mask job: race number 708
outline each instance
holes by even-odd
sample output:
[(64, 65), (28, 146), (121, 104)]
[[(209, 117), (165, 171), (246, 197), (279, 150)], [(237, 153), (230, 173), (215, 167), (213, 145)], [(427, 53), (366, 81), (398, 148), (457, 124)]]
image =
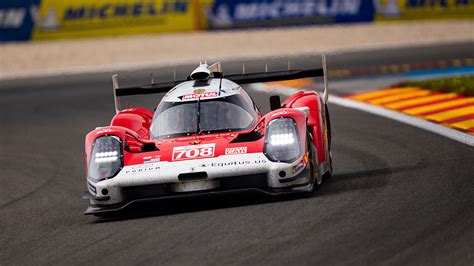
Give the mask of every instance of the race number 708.
[(173, 151), (173, 160), (180, 160), (193, 159), (209, 157), (213, 157), (214, 155), (214, 145), (206, 145), (201, 146), (197, 145), (199, 146), (179, 147), (175, 148)]

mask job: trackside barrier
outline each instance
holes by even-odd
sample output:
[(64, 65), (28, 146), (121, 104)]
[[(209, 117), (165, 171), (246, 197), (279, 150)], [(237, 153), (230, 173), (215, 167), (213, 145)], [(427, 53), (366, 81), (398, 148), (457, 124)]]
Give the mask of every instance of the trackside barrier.
[(242, 28), (258, 26), (277, 26), (309, 24), (351, 23), (356, 22), (390, 21), (430, 19), (474, 19), (474, 0), (438, 0), (434, 1), (420, 0), (294, 0), (290, 1), (272, 0), (216, 0), (208, 15), (208, 24), (211, 29), (236, 28)]
[(1, 0), (0, 5), (0, 41), (35, 40), (108, 36), (132, 34), (142, 34), (197, 30), (207, 28), (207, 22), (203, 11), (214, 2), (211, 0), (103, 0), (99, 1), (95, 0)]
[(406, 20), (435, 19), (474, 19), (474, 0), (438, 0), (434, 1), (418, 0), (293, 0), (289, 1), (273, 0), (106, 0), (0, 0), (0, 42), (9, 41), (41, 40), (65, 38), (99, 37), (106, 36), (134, 34), (146, 34), (207, 29), (228, 29), (254, 27), (365, 22), (380, 22)]
[(374, 0), (374, 4), (376, 9), (376, 21), (390, 21), (411, 20), (434, 19), (474, 19), (474, 1), (468, 0), (444, 0), (436, 1), (414, 0)]
[(372, 0), (301, 0), (291, 1), (269, 0), (216, 0), (212, 8), (208, 14), (209, 27), (212, 29), (227, 28), (236, 28), (258, 26), (275, 26), (288, 25), (311, 24), (346, 23), (353, 22), (372, 22), (374, 18), (374, 6)]

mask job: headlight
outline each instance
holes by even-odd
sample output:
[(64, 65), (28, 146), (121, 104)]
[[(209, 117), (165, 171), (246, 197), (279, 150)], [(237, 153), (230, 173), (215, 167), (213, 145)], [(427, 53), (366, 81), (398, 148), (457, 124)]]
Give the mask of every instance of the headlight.
[(291, 162), (298, 158), (301, 154), (300, 146), (297, 132), (295, 123), (293, 119), (289, 118), (280, 118), (271, 121), (268, 125), (266, 133), (265, 149), (265, 153), (268, 158), (273, 161)]
[(92, 147), (92, 150), (89, 162), (88, 174), (92, 179), (97, 180), (101, 180), (105, 179), (110, 178), (116, 175), (122, 167), (122, 155), (121, 142), (120, 138), (113, 136), (104, 136), (96, 139)]

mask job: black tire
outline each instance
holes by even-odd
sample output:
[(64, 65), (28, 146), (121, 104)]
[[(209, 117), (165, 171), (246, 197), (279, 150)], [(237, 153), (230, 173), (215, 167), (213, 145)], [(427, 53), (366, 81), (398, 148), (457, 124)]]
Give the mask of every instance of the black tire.
[(328, 134), (328, 149), (330, 152), (331, 148), (331, 143), (332, 139), (331, 132), (331, 126), (330, 117), (327, 105), (326, 103), (325, 108), (325, 113), (327, 126)]
[(328, 108), (326, 103), (325, 108), (325, 112), (327, 127), (328, 132), (327, 136), (328, 140), (329, 166), (329, 171), (325, 173), (324, 173), (323, 177), (324, 179), (328, 179), (332, 176), (333, 168), (332, 164), (331, 147), (332, 140), (331, 127), (330, 118)]
[(319, 183), (318, 185), (317, 179), (315, 175), (315, 170), (316, 158), (315, 152), (316, 150), (314, 145), (313, 140), (311, 133), (310, 134), (308, 130), (307, 139), (309, 155), (309, 158), (308, 158), (310, 166), (310, 171), (312, 186), (311, 192), (312, 190), (312, 192), (318, 189), (320, 185)]

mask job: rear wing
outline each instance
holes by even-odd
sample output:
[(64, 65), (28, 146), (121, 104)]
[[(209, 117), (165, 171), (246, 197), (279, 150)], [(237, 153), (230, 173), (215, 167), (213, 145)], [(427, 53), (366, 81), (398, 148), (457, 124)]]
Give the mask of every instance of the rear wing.
[[(223, 74), (220, 62), (214, 64), (208, 67), (209, 71), (213, 73), (214, 77), (220, 78), (224, 77), (238, 84), (245, 84), (280, 81), (316, 77), (323, 77), (324, 81), (324, 91), (323, 98), (325, 103), (327, 103), (328, 97), (328, 86), (326, 60), (325, 54), (322, 55), (322, 68), (303, 70), (292, 70), (288, 62), (288, 69), (283, 71), (268, 71), (268, 66), (265, 64), (265, 72), (250, 73), (246, 73), (244, 63), (242, 66), (242, 72), (239, 74), (223, 75)], [(120, 88), (118, 82), (118, 75), (116, 74), (112, 76), (115, 107), (117, 113), (121, 110), (119, 98), (125, 96), (161, 93), (166, 93), (179, 84), (186, 81), (192, 80), (191, 76), (184, 80), (177, 80), (170, 82), (163, 82), (155, 83), (152, 75), (151, 79), (151, 83), (144, 86)]]

